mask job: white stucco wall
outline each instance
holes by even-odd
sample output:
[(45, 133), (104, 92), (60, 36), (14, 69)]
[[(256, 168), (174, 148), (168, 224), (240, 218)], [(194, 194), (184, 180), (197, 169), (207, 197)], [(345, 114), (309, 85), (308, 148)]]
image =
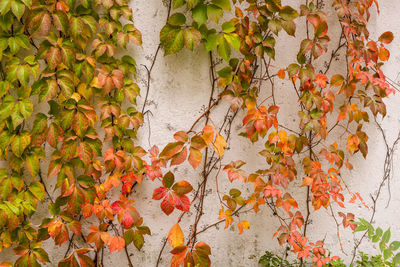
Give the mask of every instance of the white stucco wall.
[[(201, 114), (208, 102), (210, 90), (209, 81), (209, 59), (205, 50), (202, 46), (193, 53), (186, 50), (176, 55), (164, 57), (162, 52), (158, 57), (153, 71), (151, 88), (147, 108), (154, 116), (145, 116), (145, 124), (140, 130), (139, 139), (142, 146), (146, 149), (155, 144), (161, 147), (173, 140), (172, 136), (175, 131), (188, 129), (196, 118)], [(199, 235), (199, 239), (212, 246), (212, 266), (257, 266), (258, 259), (267, 249), (279, 253), (283, 250), (272, 236), (278, 227), (278, 222), (265, 206), (257, 215), (252, 212), (242, 215), (241, 219), (250, 220), (251, 228), (240, 235), (235, 227), (225, 230), (222, 225)], [(162, 244), (162, 240), (176, 221), (178, 215), (176, 211), (168, 217), (160, 212), (159, 202), (151, 199), (153, 189), (160, 185), (147, 179), (142, 184), (135, 187), (136, 206), (143, 217), (145, 224), (151, 228), (152, 236), (146, 236), (144, 248), (139, 252), (131, 245), (129, 251), (136, 266), (154, 266)], [(159, 0), (136, 0), (131, 3), (134, 12), (135, 24), (141, 31), (143, 36), (143, 44), (142, 48), (130, 47), (130, 53), (137, 60), (140, 87), (145, 88), (146, 72), (142, 64), (149, 66), (159, 43), (159, 32), (165, 21), (167, 9)], [(361, 193), (368, 205), (371, 204), (370, 195), (375, 193), (383, 175), (383, 169), (386, 151), (382, 135), (374, 123), (367, 126), (369, 137), (369, 153), (365, 161), (359, 154), (353, 159), (354, 171), (341, 173), (352, 191)], [(371, 35), (377, 38), (383, 31), (391, 30), (396, 37), (390, 46), (391, 58), (385, 68), (387, 76), (400, 83), (400, 22), (399, 18), (400, 0), (382, 0), (381, 5), (381, 13), (379, 17), (373, 16), (370, 25)], [(312, 214), (308, 231), (311, 241), (325, 239), (326, 248), (347, 260), (351, 259), (351, 254), (354, 244), (354, 238), (360, 238), (359, 234), (354, 236), (349, 228), (340, 230), (345, 253), (341, 252), (336, 233), (336, 226), (328, 211), (322, 209)], [(400, 165), (395, 164), (399, 161), (400, 153), (395, 153), (392, 176), (390, 180), (391, 198), (389, 203), (387, 184), (383, 189), (374, 223), (383, 228), (391, 227), (393, 238), (400, 240), (400, 208)], [(241, 159), (249, 163), (244, 168), (250, 172), (264, 165), (264, 158), (255, 156), (262, 146), (261, 142), (254, 144), (237, 135), (241, 130), (241, 119), (244, 113), (240, 113), (233, 123), (233, 133), (223, 163), (228, 163), (232, 160)], [(276, 80), (277, 104), (282, 107), (278, 118), (288, 124), (297, 125), (297, 111), (295, 95), (286, 81)], [(295, 61), (299, 43), (304, 37), (304, 29), (299, 27), (295, 39), (282, 34), (277, 50), (275, 66), (284, 67)], [(387, 100), (388, 115), (382, 123), (390, 147), (400, 131), (400, 98), (399, 93)], [(218, 211), (220, 207), (216, 199), (213, 175), (206, 200), (206, 213), (200, 221), (200, 227), (218, 221)], [(52, 261), (57, 263), (64, 253), (67, 246), (57, 247), (51, 239), (45, 245)], [(109, 254), (105, 260), (105, 266), (128, 266), (125, 255), (121, 252)], [(186, 162), (177, 172), (176, 178), (190, 180), (195, 184), (199, 177)], [(347, 205), (358, 217), (370, 218), (371, 211), (358, 204)], [(224, 103), (217, 108), (211, 118), (218, 125), (228, 106)], [(230, 184), (225, 174), (220, 174), (220, 190), (241, 186), (239, 182)], [(47, 214), (47, 204), (42, 204), (33, 222), (40, 224), (41, 216)], [(193, 221), (193, 217), (186, 216), (181, 223), (184, 233), (188, 234), (188, 227)], [(162, 258), (161, 266), (169, 266), (170, 257), (168, 244)], [(373, 253), (377, 251), (366, 239), (361, 247), (362, 251)], [(0, 253), (0, 262), (14, 258), (12, 253), (7, 250)], [(296, 189), (292, 195), (297, 199), (304, 199), (306, 189)], [(330, 49), (336, 45), (335, 30), (332, 29)], [(340, 71), (342, 64), (337, 61), (332, 68), (336, 71)], [(304, 210), (306, 203), (299, 201), (300, 208)], [(301, 1), (286, 1), (294, 5)], [(48, 181), (49, 187), (54, 186), (52, 181)], [(335, 135), (339, 136), (343, 133), (339, 130)], [(336, 19), (331, 12), (332, 22)], [(138, 101), (141, 108), (143, 99)], [(150, 122), (151, 133), (148, 131)]]

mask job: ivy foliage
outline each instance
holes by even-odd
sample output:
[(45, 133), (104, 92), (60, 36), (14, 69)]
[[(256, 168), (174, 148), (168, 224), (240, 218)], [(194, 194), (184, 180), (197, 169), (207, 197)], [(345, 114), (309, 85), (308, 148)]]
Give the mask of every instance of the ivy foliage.
[[(145, 237), (152, 233), (134, 204), (133, 187), (147, 178), (160, 184), (153, 192), (153, 201), (160, 201), (161, 211), (167, 216), (179, 213), (176, 222), (169, 231), (158, 257), (157, 266), (167, 242), (171, 248), (171, 266), (194, 266), (207, 267), (211, 265), (211, 246), (197, 238), (199, 234), (220, 223), (225, 223), (225, 229), (235, 225), (240, 235), (252, 225), (241, 216), (243, 208), (249, 207), (257, 213), (262, 205), (270, 209), (281, 223), (275, 234), (280, 245), (288, 245), (302, 265), (308, 258), (317, 266), (337, 264), (338, 258), (327, 253), (322, 240), (311, 241), (306, 234), (310, 212), (328, 208), (343, 218), (342, 227), (355, 229), (354, 214), (346, 212), (341, 173), (342, 168), (352, 169), (351, 158), (357, 152), (366, 157), (368, 136), (363, 129), (370, 116), (387, 115), (384, 99), (394, 92), (380, 69), (391, 54), (386, 47), (394, 38), (392, 32), (384, 32), (376, 42), (369, 37), (368, 26), (371, 6), (378, 5), (377, 0), (331, 1), (342, 29), (338, 50), (332, 52), (331, 62), (322, 70), (316, 62), (328, 51), (330, 41), (327, 15), (319, 1), (305, 1), (294, 7), (285, 5), (279, 0), (252, 1), (204, 0), (170, 0), (167, 21), (160, 32), (160, 44), (148, 73), (146, 99), (150, 87), (151, 73), (160, 47), (166, 55), (178, 53), (185, 48), (191, 51), (202, 45), (210, 56), (211, 94), (208, 107), (188, 131), (180, 130), (173, 135), (174, 140), (160, 149), (156, 145), (147, 151), (137, 144), (137, 132), (143, 121), (143, 114), (136, 109), (136, 99), (141, 93), (136, 81), (136, 61), (124, 52), (131, 45), (142, 45), (141, 33), (133, 24), (132, 11), (127, 0), (0, 0), (0, 157), (8, 166), (0, 170), (0, 249), (13, 249), (17, 260), (2, 262), (1, 266), (39, 266), (50, 261), (48, 253), (42, 247), (44, 241), (49, 239), (57, 246), (67, 243), (67, 250), (57, 266), (103, 266), (104, 251), (125, 251), (129, 266), (133, 266), (128, 249), (131, 242), (139, 251), (143, 248)], [(242, 168), (246, 163), (239, 159), (229, 163), (221, 163), (228, 148), (232, 120), (241, 113), (244, 141), (265, 143), (259, 153), (267, 163), (249, 174)], [(294, 131), (282, 125), (279, 118), (280, 110), (274, 94), (273, 77), (288, 80), (297, 96), (299, 125)], [(303, 36), (296, 58), (289, 66), (273, 67), (278, 36), (284, 34), (294, 37), (300, 20), (306, 21), (307, 35)], [(217, 223), (199, 228), (212, 170), (219, 166), (215, 181), (220, 209)], [(390, 259), (396, 264), (398, 243), (389, 243), (390, 231), (383, 232), (361, 221), (356, 229), (367, 231), (373, 242), (379, 242), (384, 263)], [(186, 161), (195, 171), (202, 169), (197, 187), (175, 175), (173, 170)], [(250, 184), (254, 190), (247, 194), (233, 187), (224, 192), (218, 189), (218, 176), (222, 170), (230, 181)], [(297, 178), (302, 182), (301, 187), (307, 188), (306, 213), (301, 212), (298, 201), (291, 196), (288, 189)], [(209, 116), (221, 100), (230, 104), (223, 125), (216, 126)], [(329, 73), (330, 65), (336, 54), (344, 46), (346, 63), (341, 73)], [(328, 136), (335, 127), (344, 127), (348, 143), (343, 147), (336, 142), (328, 143)], [(47, 205), (49, 213), (38, 226), (31, 222), (40, 203)], [(278, 264), (287, 261), (268, 253), (261, 259), (264, 264)], [(195, 217), (190, 228), (181, 228), (181, 220), (183, 215)], [(262, 80), (270, 83), (266, 99), (259, 99)], [(363, 201), (358, 192), (348, 202)], [(43, 161), (49, 166), (44, 174)], [(197, 126), (203, 118), (205, 122), (203, 127)], [(217, 60), (223, 66), (217, 70)], [(50, 182), (55, 185), (50, 192)]]
[[(69, 0), (62, 1), (46, 0), (5, 0), (0, 2), (0, 98), (0, 153), (1, 159), (8, 162), (8, 169), (0, 169), (0, 249), (12, 247), (18, 257), (14, 266), (36, 266), (49, 261), (48, 252), (41, 247), (43, 241), (51, 237), (58, 246), (68, 241), (74, 244), (73, 249), (67, 251), (66, 258), (59, 262), (59, 266), (86, 266), (94, 266), (98, 260), (97, 256), (89, 256), (95, 248), (89, 244), (93, 242), (98, 250), (106, 244), (111, 251), (120, 250), (132, 242), (139, 250), (143, 245), (143, 236), (150, 233), (128, 195), (134, 183), (141, 182), (144, 165), (141, 158), (146, 152), (134, 143), (138, 129), (143, 121), (143, 115), (134, 108), (140, 91), (136, 82), (136, 62), (130, 55), (119, 57), (115, 54), (130, 43), (141, 45), (141, 34), (132, 23), (132, 11), (126, 0), (85, 0), (81, 1)], [(75, 245), (74, 235), (83, 237), (81, 219), (89, 217), (93, 213), (97, 218), (97, 223), (89, 228), (91, 232), (86, 238), (87, 243), (84, 247)], [(43, 219), (39, 227), (31, 223), (39, 203), (50, 198), (49, 217)], [(124, 187), (120, 199), (111, 203), (107, 194), (123, 180)], [(54, 189), (59, 194), (53, 199), (45, 187), (49, 177), (56, 180)], [(111, 234), (106, 229), (113, 227), (114, 216), (121, 224), (121, 229)], [(48, 173), (43, 173), (42, 161), (48, 163)], [(111, 141), (111, 147), (103, 154), (107, 141)], [(130, 108), (122, 108), (123, 102), (130, 102)], [(105, 138), (99, 136), (99, 130), (105, 131)], [(38, 109), (48, 109), (47, 113), (39, 113)], [(2, 266), (13, 265), (6, 261)], [(99, 179), (108, 174), (106, 180)], [(104, 163), (98, 159), (104, 158)]]

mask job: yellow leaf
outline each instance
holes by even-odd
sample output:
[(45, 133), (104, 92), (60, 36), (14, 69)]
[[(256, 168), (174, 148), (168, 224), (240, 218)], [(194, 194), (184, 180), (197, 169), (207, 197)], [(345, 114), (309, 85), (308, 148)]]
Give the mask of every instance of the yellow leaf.
[(178, 223), (176, 223), (171, 229), (169, 232), (168, 236), (168, 240), (172, 248), (174, 248), (180, 246), (184, 244), (184, 235)]
[(225, 148), (227, 147), (227, 144), (223, 136), (218, 133), (217, 132), (217, 136), (214, 143), (214, 149), (217, 155), (221, 158), (223, 156)]
[(241, 220), (238, 224), (239, 234), (242, 234), (243, 233), (243, 229), (249, 229), (250, 225), (250, 223), (246, 220), (242, 221)]

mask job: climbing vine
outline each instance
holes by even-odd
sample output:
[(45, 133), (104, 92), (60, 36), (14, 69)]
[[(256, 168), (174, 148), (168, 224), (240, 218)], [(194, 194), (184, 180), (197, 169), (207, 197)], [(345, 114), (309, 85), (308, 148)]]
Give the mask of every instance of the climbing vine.
[[(350, 192), (353, 198), (346, 200), (343, 191), (348, 190), (340, 169), (352, 169), (351, 157), (358, 152), (366, 158), (368, 136), (363, 127), (374, 117), (387, 115), (383, 99), (396, 92), (381, 71), (390, 54), (385, 46), (393, 41), (392, 32), (385, 32), (375, 41), (370, 38), (367, 26), (372, 8), (380, 9), (377, 0), (304, 0), (293, 6), (284, 5), (280, 0), (253, 1), (205, 0), (170, 0), (167, 4), (167, 19), (160, 32), (160, 41), (147, 72), (146, 86), (142, 88), (143, 106), (138, 110), (136, 101), (141, 92), (136, 82), (136, 62), (127, 52), (128, 45), (142, 45), (141, 32), (133, 25), (133, 14), (128, 0), (1, 0), (0, 5), (0, 156), (7, 164), (0, 172), (0, 249), (11, 248), (18, 257), (15, 262), (5, 261), (0, 266), (37, 266), (50, 261), (48, 252), (41, 247), (45, 240), (52, 239), (55, 245), (69, 244), (58, 266), (103, 266), (106, 252), (123, 251), (129, 264), (133, 266), (129, 250), (142, 248), (150, 229), (133, 203), (142, 201), (135, 196), (133, 188), (142, 182), (158, 184), (152, 196), (154, 202), (159, 202), (162, 213), (157, 216), (176, 216), (176, 221), (163, 241), (157, 260), (158, 267), (165, 249), (170, 250), (172, 266), (211, 266), (212, 245), (201, 239), (201, 234), (220, 224), (238, 229), (240, 234), (252, 224), (239, 215), (252, 211), (257, 213), (262, 205), (271, 210), (280, 224), (274, 235), (280, 244), (289, 246), (301, 265), (311, 262), (318, 266), (328, 265), (340, 258), (328, 253), (322, 240), (310, 240), (307, 229), (311, 213), (321, 209), (329, 210), (336, 223), (339, 242), (341, 246), (339, 227), (356, 229), (355, 215), (346, 211), (346, 203), (358, 201), (365, 205), (360, 193)], [(154, 65), (162, 52), (167, 56), (185, 49), (192, 51), (202, 46), (208, 53), (210, 73), (210, 96), (206, 108), (191, 126), (175, 133), (165, 147), (154, 145), (147, 151), (140, 146), (137, 134), (144, 121)], [(265, 164), (250, 172), (243, 169), (246, 162), (239, 158), (231, 162), (224, 162), (235, 118), (242, 121), (242, 141), (260, 146), (259, 155), (265, 159)], [(275, 88), (276, 78), (285, 81), (298, 100), (297, 128), (283, 124)], [(304, 29), (304, 36), (293, 63), (283, 66), (275, 60), (275, 48), (279, 45), (278, 34), (294, 37), (299, 29)], [(219, 213), (214, 224), (202, 225), (207, 188), (212, 188), (218, 199)], [(176, 176), (176, 167), (187, 161), (199, 179), (193, 184)], [(327, 9), (335, 10), (341, 31), (338, 42), (331, 40)], [(239, 180), (245, 188), (254, 188), (250, 194), (232, 186), (226, 193), (218, 188), (220, 179)], [(213, 121), (212, 114), (222, 101), (229, 103), (221, 125)], [(47, 205), (50, 214), (37, 225), (31, 221), (39, 205)], [(300, 203), (288, 191), (296, 188), (305, 192), (305, 203)], [(331, 66), (340, 56), (345, 63), (339, 73), (333, 73)], [(334, 133), (341, 129), (348, 142), (343, 145)], [(181, 221), (184, 216), (190, 223), (190, 227), (182, 227)], [(394, 263), (400, 262), (400, 256), (390, 254)], [(51, 192), (50, 183), (56, 185)]]

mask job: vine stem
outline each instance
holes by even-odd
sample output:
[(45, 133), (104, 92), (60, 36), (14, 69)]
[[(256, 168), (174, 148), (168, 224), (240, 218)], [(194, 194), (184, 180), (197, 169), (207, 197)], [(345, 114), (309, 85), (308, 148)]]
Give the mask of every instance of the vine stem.
[[(145, 66), (144, 66), (147, 72), (147, 76), (146, 93), (143, 105), (141, 112), (143, 114), (145, 108), (147, 104), (147, 101), (150, 89), (151, 78), (151, 74), (153, 69), (161, 47), (161, 42), (157, 47), (154, 57), (151, 64), (150, 68), (148, 68)], [(168, 6), (168, 8), (166, 21), (167, 23), (170, 16), (172, 5), (172, 0), (170, 0)]]
[[(203, 167), (203, 184), (201, 188), (200, 201), (198, 210), (196, 214), (195, 222), (192, 229), (192, 234), (191, 238), (192, 242), (192, 248), (193, 248), (196, 241), (197, 233), (197, 227), (201, 217), (202, 217), (203, 213), (203, 207), (205, 195), (205, 192), (207, 184), (208, 176), (207, 172), (208, 164), (207, 162), (209, 149), (208, 150), (208, 146), (205, 151), (205, 155), (204, 157), (205, 159)], [(215, 90), (215, 81), (216, 81), (214, 72), (215, 72), (212, 52), (210, 50), (209, 55), (210, 63), (211, 85), (211, 90), (208, 107), (208, 111), (205, 115), (206, 118), (205, 125), (207, 125), (209, 121), (209, 114), (212, 104), (212, 102)]]

